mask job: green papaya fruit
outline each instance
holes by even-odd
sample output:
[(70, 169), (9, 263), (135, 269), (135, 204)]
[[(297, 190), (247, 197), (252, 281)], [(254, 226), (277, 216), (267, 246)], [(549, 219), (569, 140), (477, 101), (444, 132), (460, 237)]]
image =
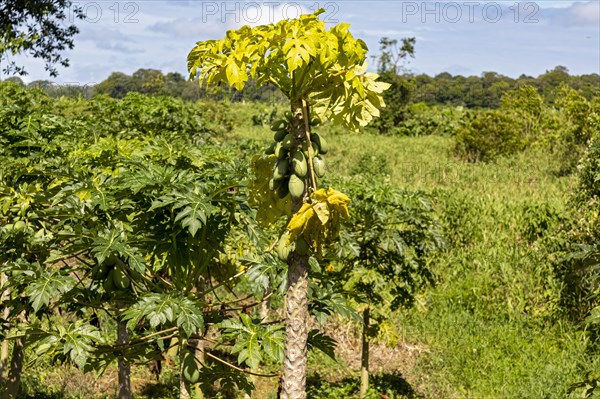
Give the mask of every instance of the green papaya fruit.
[[(308, 151), (308, 145), (307, 141), (303, 141), (302, 146), (302, 151), (307, 159), (308, 159), (309, 156)], [(318, 147), (315, 142), (311, 142), (312, 151), (313, 153), (312, 155), (314, 156), (318, 154)]]
[(281, 142), (286, 136), (289, 132), (286, 130), (281, 130), (274, 133), (274, 140), (277, 142)]
[(284, 138), (282, 142), (282, 147), (287, 150), (291, 150), (292, 148), (296, 146), (296, 142), (293, 135), (294, 134), (288, 133)]
[(294, 244), (288, 244), (287, 241), (289, 236), (289, 232), (285, 232), (280, 238), (277, 245), (277, 252), (279, 259), (283, 261), (284, 262), (286, 262), (288, 258), (290, 253), (294, 248)]
[(292, 155), (292, 169), (295, 174), (299, 177), (305, 177), (308, 171), (308, 166), (305, 155), (300, 151), (295, 151)]
[(313, 165), (316, 177), (322, 177), (325, 175), (326, 171), (325, 162), (323, 158), (319, 156), (317, 156), (313, 158)]
[(311, 135), (311, 138), (312, 142), (316, 143), (320, 154), (325, 154), (328, 152), (329, 148), (327, 143), (326, 140), (316, 133), (315, 133)]
[(288, 122), (284, 119), (278, 119), (280, 120), (276, 120), (270, 127), (272, 131), (278, 131), (287, 129), (288, 125)]
[(282, 158), (284, 159), (279, 159), (276, 163), (273, 174), (273, 179), (276, 180), (280, 180), (284, 178), (288, 173), (289, 167), (289, 160), (286, 158)]
[(96, 265), (93, 269), (92, 267), (91, 276), (92, 280), (101, 281), (105, 280), (107, 276), (111, 269), (106, 262)]
[(184, 357), (182, 364), (182, 370), (183, 376), (185, 380), (192, 384), (197, 383), (200, 377), (200, 373), (199, 368), (194, 356), (192, 352), (187, 352)]
[(267, 155), (271, 155), (275, 153), (275, 149), (276, 143), (272, 143), (265, 151), (266, 156)]
[(302, 237), (300, 237), (296, 240), (295, 245), (295, 249), (298, 254), (303, 256), (308, 254), (310, 249), (308, 244), (306, 240)]
[(112, 274), (113, 283), (116, 289), (119, 290), (123, 290), (130, 286), (130, 281), (129, 277), (125, 274), (125, 272), (119, 269), (115, 269)]
[(113, 278), (114, 270), (111, 270), (107, 275), (102, 285), (106, 293), (111, 293), (115, 291), (116, 289)]
[(291, 122), (293, 118), (293, 116), (292, 112), (288, 110), (289, 111), (285, 111), (284, 116), (285, 119), (289, 122)]
[(305, 187), (303, 180), (299, 178), (299, 177), (295, 175), (291, 175), (290, 178), (288, 185), (289, 191), (290, 193), (293, 198), (299, 198), (303, 195)]
[(287, 157), (288, 152), (284, 147), (283, 149), (282, 143), (277, 143), (275, 147), (274, 154), (278, 157), (276, 158), (281, 159)]

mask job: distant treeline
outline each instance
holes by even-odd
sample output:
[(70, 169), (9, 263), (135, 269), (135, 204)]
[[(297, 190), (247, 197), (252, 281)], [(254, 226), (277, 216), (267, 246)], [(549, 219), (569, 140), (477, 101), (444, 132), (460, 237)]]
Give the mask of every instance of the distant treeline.
[(485, 72), (480, 76), (470, 76), (452, 75), (446, 72), (439, 74), (434, 77), (424, 74), (413, 76), (405, 75), (406, 79), (412, 83), (411, 102), (423, 102), (433, 104), (444, 104), (458, 106), (464, 106), (468, 108), (497, 108), (501, 105), (500, 101), (503, 94), (508, 91), (529, 85), (535, 87), (546, 102), (553, 104), (560, 86), (566, 85), (578, 91), (584, 97), (589, 100), (600, 93), (600, 74), (570, 75), (567, 68), (563, 66), (558, 66), (536, 77), (522, 75), (515, 79), (493, 72)]
[[(426, 74), (404, 74), (400, 76), (407, 86), (410, 103), (424, 102), (430, 104), (442, 104), (472, 108), (496, 108), (500, 106), (500, 100), (503, 94), (510, 90), (528, 85), (535, 87), (547, 103), (553, 103), (558, 87), (565, 84), (575, 89), (588, 100), (600, 93), (600, 74), (570, 75), (566, 67), (558, 66), (536, 77), (522, 75), (516, 79), (493, 72), (485, 72), (480, 76), (469, 76), (455, 75), (445, 72), (432, 77)], [(282, 99), (275, 88), (269, 85), (258, 87), (252, 82), (241, 92), (228, 87), (220, 87), (208, 89), (199, 86), (197, 82), (186, 79), (182, 74), (174, 72), (163, 74), (160, 70), (150, 69), (140, 69), (131, 75), (118, 72), (112, 73), (106, 80), (94, 85), (83, 85), (75, 84), (59, 85), (49, 81), (34, 81), (26, 86), (41, 87), (51, 96), (83, 96), (87, 98), (100, 94), (105, 94), (114, 98), (122, 98), (130, 91), (151, 95), (159, 95), (177, 97), (191, 101), (206, 99), (238, 101), (251, 101), (276, 102)], [(8, 79), (24, 85), (20, 78), (13, 77)]]

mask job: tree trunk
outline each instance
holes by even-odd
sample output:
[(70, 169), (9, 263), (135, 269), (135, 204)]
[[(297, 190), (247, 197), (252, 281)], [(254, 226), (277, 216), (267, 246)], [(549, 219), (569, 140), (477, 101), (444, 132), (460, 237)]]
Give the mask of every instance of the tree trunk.
[(179, 399), (191, 399), (191, 388), (189, 382), (185, 379), (184, 375), (183, 370), (184, 359), (186, 354), (189, 350), (187, 346), (188, 346), (188, 340), (181, 338), (179, 345), (179, 353), (180, 373), (179, 384), (180, 388)]
[[(308, 256), (298, 255), (295, 250), (288, 258), (288, 285), (285, 302), (286, 321), (285, 332), (284, 365), (281, 383), (281, 399), (306, 399), (306, 393), (307, 345), (308, 333), (308, 301), (307, 297), (308, 287)], [(302, 102), (292, 104), (292, 113), (294, 117), (292, 131), (299, 141), (306, 140), (306, 135), (302, 113)], [(298, 211), (306, 199), (310, 182), (308, 177), (305, 181), (305, 190), (303, 198), (298, 199), (292, 198), (292, 215)]]
[(21, 373), (22, 371), (24, 359), (24, 349), (26, 338), (23, 336), (15, 340), (13, 348), (12, 356), (9, 373), (6, 382), (6, 387), (3, 395), (3, 399), (16, 399), (20, 384)]
[(285, 343), (284, 353), (285, 355), (282, 379), (282, 399), (302, 399), (306, 398), (305, 386), (306, 380), (308, 324), (308, 303), (307, 299), (308, 277), (308, 256), (298, 256), (295, 252), (291, 255), (291, 260), (288, 266), (288, 288), (286, 294), (285, 308), (286, 312)]
[(0, 386), (4, 385), (5, 383), (5, 378), (6, 370), (8, 363), (9, 355), (8, 357), (9, 345), (8, 340), (3, 340), (0, 346)]
[(183, 376), (181, 372), (180, 379), (180, 390), (179, 399), (191, 399), (191, 390), (189, 382), (187, 382)]
[[(9, 344), (8, 340), (3, 340), (0, 346), (0, 384), (1, 386), (5, 385), (5, 380), (6, 370), (8, 365), (9, 355)], [(10, 292), (8, 289), (4, 289), (8, 279), (5, 273), (0, 273), (0, 286), (2, 289), (2, 294), (0, 298), (0, 303), (3, 303), (10, 298)], [(2, 320), (8, 320), (10, 312), (10, 307), (5, 307), (2, 311)]]
[(365, 397), (369, 387), (369, 338), (370, 310), (367, 306), (363, 311), (363, 318), (362, 341), (361, 368), (361, 378), (360, 395), (360, 399)]
[[(206, 358), (205, 354), (206, 346), (206, 342), (201, 336), (196, 339), (190, 340), (190, 344), (194, 350), (196, 360), (200, 363), (199, 367), (203, 367), (206, 363)], [(199, 384), (194, 385), (195, 399), (204, 399), (205, 397), (203, 392), (201, 389)]]
[[(131, 368), (129, 362), (122, 355), (118, 360), (118, 392), (117, 399), (131, 399), (132, 395), (131, 388)], [(117, 344), (120, 346), (124, 346), (129, 344), (128, 332), (125, 323), (119, 320), (117, 323)]]

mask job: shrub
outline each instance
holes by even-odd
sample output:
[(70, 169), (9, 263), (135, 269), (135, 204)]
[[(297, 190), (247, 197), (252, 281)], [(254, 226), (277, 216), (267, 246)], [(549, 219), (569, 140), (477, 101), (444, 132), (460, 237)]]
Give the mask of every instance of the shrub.
[(562, 299), (562, 304), (569, 313), (579, 319), (587, 317), (591, 310), (600, 306), (600, 217), (600, 139), (596, 139), (589, 147), (579, 166), (579, 184), (572, 201), (574, 217), (570, 224), (562, 231), (562, 239), (556, 243), (554, 255), (557, 260), (555, 264), (555, 272), (558, 278), (563, 282)]
[(600, 135), (600, 97), (595, 97), (592, 101), (588, 101), (575, 90), (566, 86), (564, 86), (559, 89), (560, 96), (556, 103), (562, 122), (560, 139), (561, 143), (561, 163), (560, 174), (567, 174), (574, 171), (579, 161), (582, 157), (589, 142), (596, 136)]
[(470, 161), (490, 161), (501, 155), (508, 155), (516, 153), (524, 149), (527, 145), (527, 141), (516, 120), (517, 116), (511, 112), (495, 110), (487, 110), (476, 113), (457, 130), (455, 151), (458, 155)]
[[(596, 137), (591, 143), (579, 165), (579, 184), (573, 199), (573, 205), (575, 217), (571, 225), (563, 233), (564, 238), (554, 255), (559, 259), (555, 264), (555, 272), (563, 284), (562, 295), (562, 304), (569, 315), (579, 321), (584, 321), (583, 325), (596, 343), (593, 353), (597, 353), (598, 348), (597, 344), (600, 337), (600, 184), (600, 138)], [(570, 387), (569, 392), (583, 390), (586, 398), (593, 396), (600, 388), (600, 376), (597, 371), (592, 372), (588, 369), (584, 380), (575, 383)]]
[(417, 103), (409, 106), (407, 112), (406, 118), (393, 129), (393, 133), (405, 136), (438, 135), (454, 135), (459, 126), (465, 114), (464, 107), (443, 107), (437, 106), (431, 107), (423, 103)]

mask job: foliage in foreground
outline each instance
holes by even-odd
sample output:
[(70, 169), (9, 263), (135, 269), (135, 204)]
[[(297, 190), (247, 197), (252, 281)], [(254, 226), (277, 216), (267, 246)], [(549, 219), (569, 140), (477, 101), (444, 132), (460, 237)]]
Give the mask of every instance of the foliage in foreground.
[[(275, 349), (282, 343), (278, 326), (255, 325), (251, 336), (244, 336), (244, 328), (236, 328), (239, 308), (226, 306), (241, 278), (239, 255), (254, 255), (248, 248), (267, 245), (262, 236), (251, 233), (253, 216), (239, 187), (248, 167), (228, 148), (218, 148), (198, 109), (172, 99), (150, 99), (134, 93), (120, 102), (103, 98), (93, 101), (51, 101), (41, 92), (23, 90), (12, 84), (4, 84), (0, 120), (5, 129), (2, 139), (0, 199), (1, 211), (0, 244), (3, 248), (0, 271), (9, 278), (2, 284), (3, 335), (15, 342), (26, 342), (34, 361), (49, 358), (52, 364), (71, 364), (84, 371), (102, 370), (118, 359), (120, 368), (127, 364), (152, 361), (160, 363), (173, 349), (182, 362), (181, 376), (189, 383), (215, 381), (208, 373), (197, 373), (198, 363), (183, 361), (193, 355), (203, 358), (204, 350), (197, 352), (197, 341), (203, 339), (208, 329), (225, 330), (217, 343), (237, 355), (241, 367), (256, 367), (261, 360), (280, 361), (281, 352)], [(253, 386), (235, 370), (223, 370), (221, 384), (248, 390)], [(246, 347), (272, 348), (263, 355)], [(10, 373), (20, 376), (22, 363)]]

